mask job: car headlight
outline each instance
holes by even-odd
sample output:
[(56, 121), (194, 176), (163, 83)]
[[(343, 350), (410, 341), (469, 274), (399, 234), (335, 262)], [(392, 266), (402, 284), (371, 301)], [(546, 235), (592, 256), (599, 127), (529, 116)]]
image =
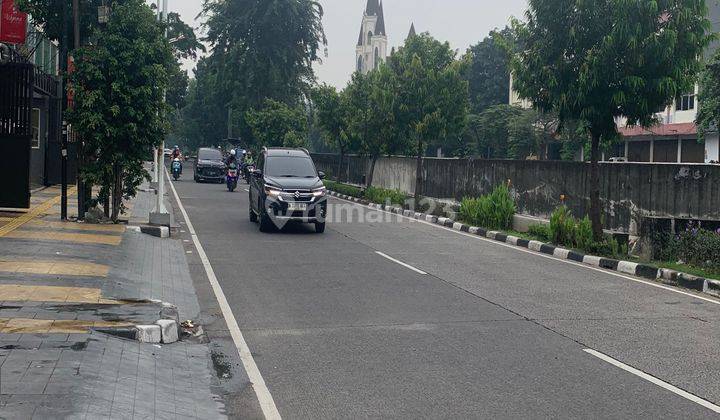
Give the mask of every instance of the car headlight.
[(314, 197), (321, 197), (326, 195), (326, 187), (322, 187), (312, 191)]
[(265, 185), (264, 190), (265, 188), (265, 194), (268, 196), (274, 197), (278, 197), (280, 194), (282, 190), (273, 186)]

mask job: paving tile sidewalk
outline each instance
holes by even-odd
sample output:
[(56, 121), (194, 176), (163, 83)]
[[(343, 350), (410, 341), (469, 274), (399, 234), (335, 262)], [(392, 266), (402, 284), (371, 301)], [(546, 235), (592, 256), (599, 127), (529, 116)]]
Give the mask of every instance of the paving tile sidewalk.
[[(186, 341), (165, 345), (144, 344), (104, 334), (91, 328), (94, 323), (128, 321), (132, 323), (153, 317), (146, 307), (117, 303), (126, 299), (155, 299), (175, 304), (182, 319), (195, 319), (200, 311), (181, 240), (161, 239), (115, 227), (59, 222), (57, 205), (39, 210), (36, 215), (0, 237), (0, 390), (0, 418), (223, 418), (225, 411), (208, 344)], [(133, 212), (128, 218), (132, 224), (147, 221), (146, 215), (153, 206), (154, 192), (142, 191), (131, 205)], [(58, 191), (50, 188), (38, 192), (33, 198), (33, 206), (39, 206), (51, 199)], [(3, 213), (0, 217), (0, 228), (12, 223), (17, 214)], [(24, 325), (30, 328), (13, 330), (6, 325)]]

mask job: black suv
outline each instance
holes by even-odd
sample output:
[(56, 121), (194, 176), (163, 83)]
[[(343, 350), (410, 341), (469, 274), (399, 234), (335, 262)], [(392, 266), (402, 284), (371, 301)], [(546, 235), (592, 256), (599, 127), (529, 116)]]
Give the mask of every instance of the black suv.
[(194, 165), (194, 178), (195, 182), (199, 182), (208, 180), (221, 183), (225, 181), (226, 169), (222, 152), (220, 150), (211, 148), (200, 148), (197, 153), (197, 158)]
[(325, 175), (317, 170), (307, 150), (303, 149), (277, 148), (264, 148), (257, 161), (257, 168), (251, 177), (249, 197), (249, 213), (251, 222), (259, 222), (261, 232), (267, 232), (290, 221), (297, 221), (314, 224), (317, 233), (322, 233), (325, 229), (325, 218), (327, 210), (327, 201), (326, 190), (322, 181)]

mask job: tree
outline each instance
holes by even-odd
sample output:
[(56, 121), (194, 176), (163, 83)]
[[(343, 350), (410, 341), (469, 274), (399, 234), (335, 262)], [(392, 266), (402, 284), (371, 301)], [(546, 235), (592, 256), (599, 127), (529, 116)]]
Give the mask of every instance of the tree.
[(466, 77), (469, 83), (469, 95), (472, 113), (479, 114), (491, 106), (509, 103), (510, 56), (503, 44), (507, 38), (512, 38), (512, 32), (510, 28), (506, 28), (501, 31), (494, 30), (482, 41), (468, 49), (471, 63), (466, 72)]
[(397, 120), (404, 132), (414, 144), (417, 161), (415, 196), (418, 201), (422, 195), (423, 177), (422, 164), (428, 142), (434, 140), (443, 141), (461, 134), (466, 122), (468, 103), (468, 82), (462, 79), (461, 73), (468, 63), (455, 60), (456, 54), (447, 43), (441, 43), (426, 33), (409, 37), (404, 44), (389, 60), (389, 64), (397, 79), (397, 89), (396, 100), (399, 105)]
[[(61, 41), (65, 32), (68, 37), (68, 48), (74, 45), (73, 18), (72, 0), (16, 0), (20, 9), (32, 16), (33, 23), (42, 27), (44, 35), (49, 39), (55, 41)], [(94, 31), (98, 24), (98, 7), (107, 2), (102, 0), (83, 0), (80, 9), (80, 23), (81, 45), (85, 44)], [(115, 0), (114, 6), (120, 6), (128, 2), (128, 0)], [(65, 7), (66, 14), (62, 13)], [(62, 21), (65, 14), (66, 20)]]
[(698, 0), (666, 0), (644, 1), (608, 0), (590, 1), (568, 0), (530, 0), (526, 24), (514, 24), (520, 52), (513, 57), (511, 67), (514, 74), (514, 87), (522, 97), (531, 100), (539, 110), (557, 113), (561, 124), (571, 118), (585, 122), (591, 135), (590, 213), (595, 239), (602, 239), (599, 172), (599, 144), (616, 136), (616, 118), (625, 116), (630, 124), (652, 125), (655, 111), (692, 86), (692, 78), (699, 68), (698, 58), (709, 40), (705, 33), (709, 27), (705, 2)]
[(142, 165), (164, 134), (166, 123), (160, 111), (164, 108), (163, 93), (168, 84), (168, 74), (174, 62), (171, 48), (149, 7), (141, 0), (128, 0), (122, 4), (116, 4), (108, 24), (102, 30), (96, 29), (94, 33), (95, 45), (77, 50), (76, 69), (71, 78), (76, 87), (74, 108), (68, 116), (76, 131), (85, 141), (88, 155), (94, 157), (88, 163), (83, 174), (84, 178), (102, 186), (105, 194), (112, 194), (112, 220), (116, 222), (122, 209), (122, 198), (133, 196), (138, 185), (148, 176)]
[(699, 100), (702, 104), (697, 116), (698, 132), (702, 138), (708, 132), (717, 131), (720, 126), (720, 50), (717, 50), (714, 55), (705, 66), (700, 78), (700, 85)]
[(504, 159), (508, 157), (509, 132), (509, 128), (513, 120), (519, 116), (522, 112), (521, 108), (505, 104), (492, 106), (477, 116), (472, 117), (469, 126), (472, 131), (476, 149), (479, 155), (488, 159)]
[(306, 116), (303, 110), (298, 107), (292, 108), (285, 104), (271, 99), (267, 99), (264, 107), (258, 110), (252, 110), (248, 111), (246, 118), (254, 136), (258, 141), (259, 145), (270, 147), (305, 147), (307, 136), (307, 123)]
[(314, 105), (316, 121), (322, 132), (326, 144), (333, 146), (339, 153), (338, 171), (337, 174), (339, 176), (342, 170), (344, 158), (349, 145), (348, 121), (345, 97), (339, 93), (335, 88), (326, 84), (324, 84), (312, 90), (311, 97)]

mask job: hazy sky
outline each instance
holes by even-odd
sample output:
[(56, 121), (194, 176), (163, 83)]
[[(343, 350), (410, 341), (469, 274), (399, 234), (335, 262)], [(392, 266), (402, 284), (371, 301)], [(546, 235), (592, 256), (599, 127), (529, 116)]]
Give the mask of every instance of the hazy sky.
[[(522, 17), (528, 0), (383, 0), (385, 16), (390, 47), (401, 45), (408, 33), (412, 21), (418, 32), (428, 31), (439, 40), (449, 41), (452, 47), (463, 52), (470, 46), (485, 37), (490, 30), (507, 24), (511, 16)], [(355, 68), (355, 48), (363, 13), (367, 0), (320, 0), (325, 12), (323, 22), (328, 41), (328, 57), (323, 59), (323, 63), (316, 66), (318, 79), (341, 88), (345, 86)], [(170, 0), (170, 9), (179, 12), (185, 22), (191, 22), (201, 10), (202, 0)], [(186, 67), (191, 68), (193, 63), (188, 63)], [(200, 22), (195, 22), (193, 26), (199, 26)]]

